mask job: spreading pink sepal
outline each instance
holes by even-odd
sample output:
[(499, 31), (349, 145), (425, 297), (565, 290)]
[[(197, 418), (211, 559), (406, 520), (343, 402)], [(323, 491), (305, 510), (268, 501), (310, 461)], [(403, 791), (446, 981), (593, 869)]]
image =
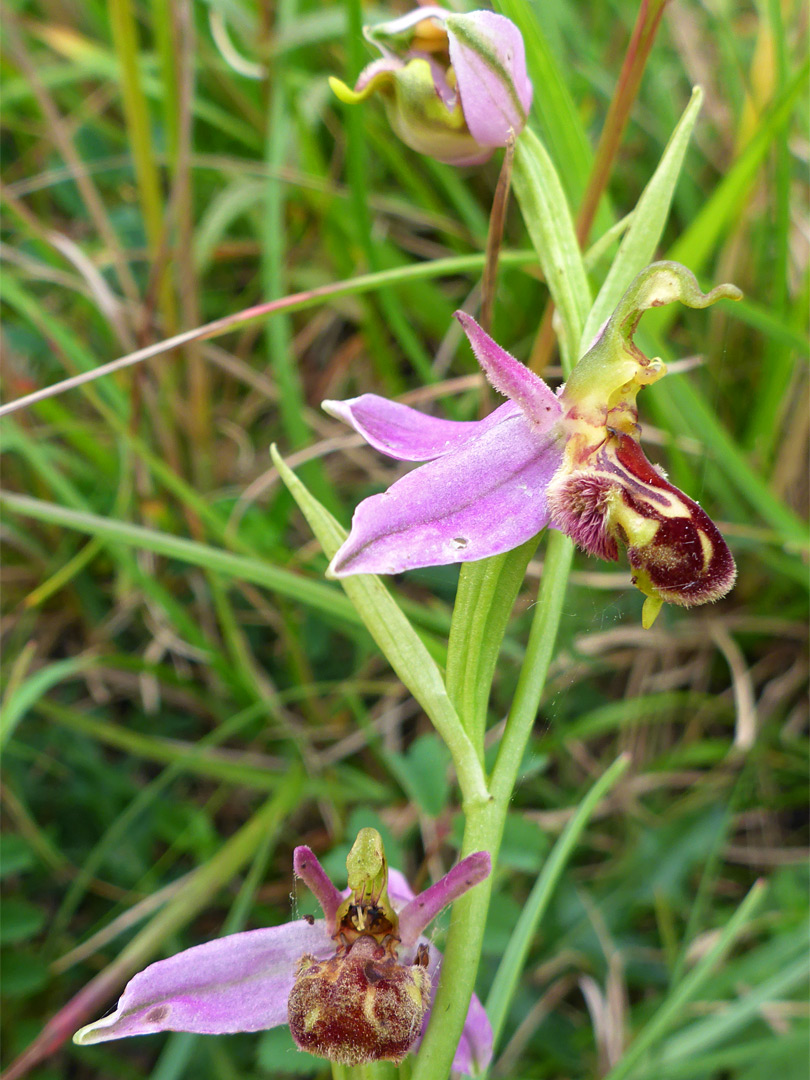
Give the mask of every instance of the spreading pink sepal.
[(542, 430), (548, 430), (562, 414), (562, 405), (554, 393), (541, 378), (496, 343), (469, 314), (459, 310), (454, 313), (469, 340), (475, 356), (492, 386), (519, 406), (527, 417)]
[(419, 462), (430, 461), (445, 455), (480, 432), (482, 423), (490, 427), (516, 411), (508, 402), (483, 422), (469, 421), (451, 421), (433, 417), (405, 405), (374, 394), (364, 394), (359, 397), (340, 401), (325, 400), (321, 406), (327, 413), (351, 426), (376, 450), (398, 460)]
[(304, 882), (316, 898), (324, 913), (327, 923), (331, 925), (342, 902), (344, 895), (334, 885), (326, 873), (312, 850), (307, 846), (301, 846), (295, 847), (293, 859), (294, 874)]
[(540, 434), (520, 412), (491, 427), (482, 423), (478, 433), (449, 453), (414, 470), (381, 494), (365, 500), (356, 508), (350, 534), (333, 559), (328, 572), (335, 577), (359, 573), (396, 573), (419, 567), (477, 560), (515, 548), (543, 529), (548, 521), (546, 489), (561, 460), (561, 451), (551, 433)]
[(177, 1031), (211, 1034), (257, 1031), (287, 1023), (287, 1001), (293, 985), (297, 961), (305, 952), (325, 958), (334, 952), (334, 944), (322, 919), (312, 925), (302, 920), (278, 926), (235, 934), (202, 944), (148, 966), (128, 983), (114, 1013), (79, 1030), (73, 1040), (82, 1045), (163, 1031)]
[(446, 874), (443, 878), (414, 898), (399, 911), (399, 932), (403, 945), (407, 946), (416, 941), (422, 932), (447, 905), (474, 886), (488, 877), (491, 871), (491, 859), (488, 852), (477, 852), (464, 859)]

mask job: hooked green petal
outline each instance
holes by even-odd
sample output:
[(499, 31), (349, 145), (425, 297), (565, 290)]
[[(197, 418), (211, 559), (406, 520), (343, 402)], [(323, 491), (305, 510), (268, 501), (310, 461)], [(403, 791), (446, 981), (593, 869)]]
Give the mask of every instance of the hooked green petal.
[(603, 416), (605, 408), (634, 410), (636, 394), (641, 387), (653, 383), (666, 373), (666, 367), (660, 358), (646, 358), (633, 342), (633, 335), (645, 310), (678, 301), (691, 308), (705, 308), (722, 298), (740, 300), (742, 292), (733, 284), (720, 284), (704, 295), (691, 271), (676, 262), (662, 261), (652, 264), (639, 273), (630, 285), (593, 346), (577, 364), (568, 380), (562, 397), (565, 402), (576, 407), (580, 416), (587, 416), (590, 411)]

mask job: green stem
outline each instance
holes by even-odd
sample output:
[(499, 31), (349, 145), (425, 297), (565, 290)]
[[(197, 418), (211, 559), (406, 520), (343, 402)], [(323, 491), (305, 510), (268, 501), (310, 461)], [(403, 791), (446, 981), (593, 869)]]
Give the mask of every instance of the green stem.
[(526, 902), (506, 948), (488, 996), (486, 1007), (493, 1031), (493, 1048), (497, 1047), (510, 1004), (525, 964), (534, 937), (564, 869), (578, 842), (580, 836), (597, 806), (628, 767), (631, 756), (623, 753), (596, 782), (581, 802), (546, 860)]
[(574, 548), (572, 541), (561, 533), (553, 531), (549, 534), (544, 567), (535, 615), (516, 691), (492, 776), (490, 787), (496, 800), (507, 802), (511, 797), (532, 728), (536, 718), (556, 640)]
[(539, 536), (535, 536), (518, 548), (500, 555), (462, 565), (449, 635), (446, 680), (448, 692), (469, 737), (483, 761), (483, 741), (491, 686), (508, 620), (530, 559), (536, 550)]
[[(496, 862), (511, 797), (539, 706), (557, 634), (573, 551), (571, 540), (554, 531), (549, 537), (544, 572), (524, 662), (490, 785), (492, 801), (467, 807), (461, 857), (486, 849)], [(412, 1080), (441, 1080), (449, 1074), (464, 1024), (479, 962), (491, 892), (491, 877), (454, 903), (439, 988), (433, 1006), (432, 1017), (415, 1063)]]

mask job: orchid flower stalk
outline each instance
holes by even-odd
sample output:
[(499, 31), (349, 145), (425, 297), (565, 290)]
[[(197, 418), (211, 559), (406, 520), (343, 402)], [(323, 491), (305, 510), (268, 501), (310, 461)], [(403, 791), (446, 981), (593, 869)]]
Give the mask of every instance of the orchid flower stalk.
[[(491, 870), (540, 700), (557, 633), (574, 544), (595, 557), (616, 561), (625, 550), (634, 583), (644, 596), (642, 623), (649, 628), (665, 602), (686, 607), (721, 599), (733, 586), (736, 570), (725, 540), (707, 514), (648, 461), (641, 447), (637, 395), (664, 376), (664, 362), (643, 354), (633, 338), (644, 311), (676, 301), (697, 309), (741, 294), (727, 283), (704, 293), (689, 270), (672, 261), (649, 264), (656, 241), (642, 213), (633, 224), (633, 256), (617, 256), (619, 288), (603, 309), (591, 304), (590, 287), (559, 179), (539, 139), (527, 130), (516, 150), (516, 190), (560, 317), (565, 384), (554, 390), (501, 346), (466, 312), (455, 312), (483, 373), (504, 400), (489, 416), (474, 422), (445, 421), (370, 393), (323, 405), (385, 456), (419, 466), (356, 508), (348, 536), (272, 449), (274, 461), (330, 559), (328, 576), (340, 580), (363, 622), (451, 751), (465, 818), (460, 863), (417, 897), (399, 872), (389, 869), (378, 833), (362, 829), (347, 861), (348, 888), (339, 891), (308, 847), (295, 848), (294, 869), (320, 902), (324, 915), (209, 942), (152, 965), (131, 980), (113, 1014), (85, 1027), (75, 1037), (82, 1044), (163, 1030), (222, 1033), (288, 1024), (297, 1045), (349, 1071), (413, 1058), (413, 1080), (444, 1080), (451, 1070), (472, 1074), (489, 1063), (494, 1041), (485, 1010), (473, 992), (490, 898)], [(413, 149), (457, 166), (482, 162), (524, 130), (532, 98), (522, 39), (511, 22), (488, 11), (459, 16), (437, 7), (423, 8), (364, 32), (382, 55), (362, 72), (353, 90), (332, 78), (334, 93), (351, 105), (380, 93), (395, 133)], [(487, 699), (497, 652), (530, 553), (548, 528), (545, 568), (524, 662), (493, 766), (484, 755)], [(455, 562), (463, 568), (450, 637), (447, 676), (378, 576)], [(453, 917), (444, 960), (423, 933), (436, 914), (453, 901)], [(600, 322), (615, 308), (587, 349), (580, 340), (588, 317)], [(484, 600), (477, 607), (463, 591), (473, 578)], [(655, 211), (662, 225), (668, 201), (658, 196)]]

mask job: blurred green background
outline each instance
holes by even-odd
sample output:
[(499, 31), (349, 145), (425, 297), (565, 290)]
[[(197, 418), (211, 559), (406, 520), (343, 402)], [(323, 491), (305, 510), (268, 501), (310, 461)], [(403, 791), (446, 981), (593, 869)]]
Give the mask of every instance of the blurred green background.
[[(274, 297), (389, 269), (419, 267), (419, 272), (176, 350), (3, 419), (3, 699), (3, 1053), (8, 1064), (94, 975), (108, 980), (97, 1004), (62, 1017), (67, 1034), (111, 1005), (131, 969), (222, 932), (283, 922), (316, 906), (291, 874), (292, 847), (309, 843), (338, 878), (357, 828), (378, 826), (392, 862), (421, 885), (453, 863), (461, 822), (447, 754), (363, 631), (338, 585), (323, 581), (324, 558), (268, 462), (271, 440), (346, 526), (356, 500), (385, 486), (400, 471), (318, 410), (319, 401), (376, 390), (462, 420), (492, 406), (451, 311), (476, 302), (480, 272), (432, 264), (482, 251), (499, 162), (463, 171), (416, 156), (392, 136), (379, 104), (346, 110), (330, 95), (328, 73), (351, 79), (371, 56), (356, 28), (406, 10), (337, 2), (237, 0), (46, 0), (6, 6), (3, 39), (3, 380), (5, 401), (174, 334)], [(807, 346), (808, 268), (806, 7), (798, 3), (673, 0), (666, 8), (591, 239), (633, 208), (697, 82), (707, 95), (660, 251), (693, 268), (704, 286), (732, 280), (747, 294), (742, 304), (645, 320), (646, 341), (680, 370), (640, 398), (647, 452), (722, 525), (741, 570), (736, 591), (712, 609), (666, 610), (648, 632), (626, 569), (577, 557), (549, 683), (509, 819), (479, 977), (482, 998), (546, 853), (590, 785), (622, 749), (633, 764), (589, 825), (534, 943), (492, 1075), (559, 1080), (607, 1075), (652, 1017), (670, 1011), (652, 1051), (627, 1076), (701, 1080), (804, 1080), (807, 1074)], [(522, 26), (536, 95), (531, 122), (545, 140), (576, 211), (639, 8), (633, 0), (511, 0), (497, 6)], [(67, 1043), (32, 1069), (43, 1080), (149, 1077), (166, 1080), (329, 1074), (277, 1030), (258, 1037), (156, 1037), (79, 1050)], [(513, 260), (501, 269), (493, 334), (522, 360), (533, 355), (547, 292), (534, 267)], [(439, 656), (445, 643), (458, 568), (415, 571), (391, 585)], [(514, 687), (542, 562), (542, 543), (511, 623), (491, 705), (493, 744)], [(689, 994), (686, 981), (757, 877), (768, 882), (764, 898), (730, 954)], [(507, 249), (530, 247), (516, 206), (509, 210)], [(597, 286), (609, 265), (602, 257), (591, 272)]]

